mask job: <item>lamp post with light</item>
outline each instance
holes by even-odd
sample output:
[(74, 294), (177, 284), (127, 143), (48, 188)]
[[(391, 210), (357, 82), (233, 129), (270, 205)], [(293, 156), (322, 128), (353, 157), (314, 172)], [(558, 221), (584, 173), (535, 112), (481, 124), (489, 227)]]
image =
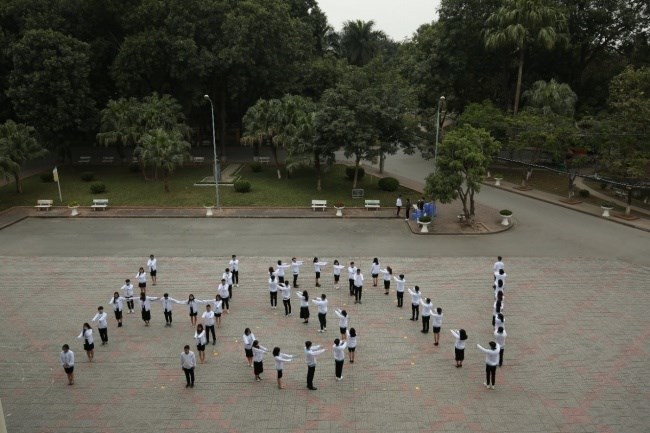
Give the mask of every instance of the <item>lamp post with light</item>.
[(215, 183), (216, 205), (216, 209), (219, 210), (220, 209), (219, 196), (219, 188), (218, 184), (219, 180), (219, 165), (217, 157), (216, 142), (215, 121), (214, 114), (214, 110), (213, 103), (209, 95), (205, 94), (204, 97), (210, 104), (211, 110), (212, 130), (214, 158), (214, 164), (213, 168)]

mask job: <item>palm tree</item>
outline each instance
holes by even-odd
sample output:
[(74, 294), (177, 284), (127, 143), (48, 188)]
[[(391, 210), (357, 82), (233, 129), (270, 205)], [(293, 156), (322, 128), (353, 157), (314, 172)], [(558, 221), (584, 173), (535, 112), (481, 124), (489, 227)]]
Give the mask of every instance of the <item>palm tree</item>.
[(97, 134), (97, 141), (105, 146), (109, 146), (113, 145), (117, 147), (118, 153), (123, 159), (123, 147), (127, 146), (131, 146), (137, 143), (139, 137), (138, 128), (138, 122), (139, 102), (133, 98), (128, 99), (124, 98), (116, 100), (110, 100), (105, 108), (101, 112), (100, 133)]
[(278, 148), (283, 146), (286, 137), (283, 134), (282, 122), (285, 122), (286, 113), (283, 113), (282, 101), (275, 99), (267, 100), (259, 99), (256, 104), (248, 109), (243, 119), (244, 130), (244, 134), (241, 139), (242, 143), (246, 145), (252, 145), (256, 147), (256, 153), (259, 154), (259, 146), (265, 144), (271, 147), (273, 157), (277, 172), (278, 179), (281, 179), (281, 175), (280, 166), (277, 153)]
[(35, 130), (33, 127), (16, 123), (12, 120), (7, 120), (4, 124), (0, 125), (0, 166), (3, 171), (10, 173), (14, 176), (17, 193), (22, 193), (22, 185), (20, 179), (20, 174), (23, 165), (26, 161), (38, 158), (47, 154), (47, 150), (43, 148), (41, 144), (35, 139)]
[(514, 47), (515, 52), (518, 56), (518, 71), (514, 107), (514, 114), (518, 114), (524, 63), (526, 50), (532, 43), (539, 43), (545, 48), (550, 50), (559, 42), (567, 38), (563, 33), (567, 27), (565, 14), (556, 6), (547, 0), (504, 0), (504, 4), (488, 18), (487, 23), (488, 28), (485, 33), (485, 46), (489, 49), (496, 49), (510, 47)]
[(371, 20), (367, 22), (360, 20), (348, 21), (344, 23), (342, 34), (340, 41), (341, 48), (349, 64), (357, 66), (365, 66), (375, 55), (379, 49), (379, 42), (387, 37), (382, 31), (374, 30), (375, 23)]
[(177, 166), (182, 166), (183, 162), (190, 158), (190, 144), (185, 139), (181, 132), (177, 130), (168, 131), (161, 128), (158, 128), (150, 131), (142, 137), (142, 142), (143, 148), (142, 157), (146, 165), (153, 165), (156, 171), (161, 170), (165, 192), (170, 192), (168, 180), (171, 174)]
[(559, 83), (553, 79), (548, 82), (540, 80), (533, 83), (532, 88), (523, 93), (523, 98), (527, 101), (527, 105), (540, 110), (545, 116), (552, 113), (563, 116), (573, 117), (577, 100), (577, 96), (567, 83)]

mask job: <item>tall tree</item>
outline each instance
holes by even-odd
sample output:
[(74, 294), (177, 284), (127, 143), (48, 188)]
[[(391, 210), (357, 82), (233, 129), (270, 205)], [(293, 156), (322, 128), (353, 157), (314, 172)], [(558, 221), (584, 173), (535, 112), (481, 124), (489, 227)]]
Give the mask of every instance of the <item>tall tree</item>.
[(280, 165), (277, 151), (284, 143), (282, 134), (283, 132), (283, 123), (282, 119), (284, 116), (282, 102), (276, 98), (269, 100), (259, 100), (254, 106), (250, 107), (243, 118), (244, 132), (241, 140), (243, 144), (256, 146), (255, 154), (259, 154), (259, 146), (262, 145), (270, 146), (276, 168), (278, 179), (281, 179)]
[(575, 112), (575, 108), (578, 98), (569, 85), (565, 83), (559, 83), (552, 78), (549, 82), (543, 81), (537, 81), (533, 83), (532, 88), (523, 93), (523, 97), (527, 105), (538, 109), (544, 114), (548, 114), (552, 113), (565, 116), (573, 116)]
[(23, 124), (16, 123), (12, 120), (7, 120), (4, 124), (0, 125), (0, 168), (4, 171), (12, 174), (14, 178), (17, 193), (22, 193), (22, 185), (20, 175), (24, 162), (44, 156), (47, 152), (35, 138), (35, 132), (34, 128)]
[(190, 146), (179, 130), (166, 130), (159, 128), (151, 130), (142, 137), (142, 141), (143, 151), (142, 155), (145, 165), (153, 166), (156, 173), (161, 171), (165, 192), (169, 192), (169, 177), (178, 166), (182, 166), (183, 162), (190, 158)]
[(382, 40), (386, 39), (386, 35), (381, 31), (375, 29), (375, 24), (373, 20), (367, 21), (358, 20), (354, 21), (348, 21), (344, 23), (341, 38), (341, 47), (344, 55), (347, 59), (349, 64), (357, 66), (363, 66), (369, 63), (378, 51)]
[(566, 17), (558, 6), (548, 0), (505, 0), (502, 6), (488, 18), (487, 23), (488, 28), (485, 33), (485, 46), (489, 49), (513, 48), (518, 57), (517, 63), (518, 65), (517, 80), (514, 103), (514, 114), (518, 114), (521, 91), (524, 61), (527, 48), (533, 43), (537, 43), (550, 50), (561, 40), (565, 38), (564, 32), (566, 28)]

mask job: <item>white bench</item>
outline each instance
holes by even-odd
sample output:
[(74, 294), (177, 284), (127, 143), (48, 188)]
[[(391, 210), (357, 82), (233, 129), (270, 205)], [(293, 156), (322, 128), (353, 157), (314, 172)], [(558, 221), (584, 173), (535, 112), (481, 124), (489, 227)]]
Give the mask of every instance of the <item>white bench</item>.
[(369, 210), (372, 209), (379, 209), (380, 207), (380, 200), (365, 200), (365, 208)]
[(91, 160), (91, 157), (89, 156), (80, 156), (77, 162), (77, 164), (89, 164)]
[(114, 157), (112, 156), (104, 156), (102, 159), (102, 164), (113, 164), (114, 162)]
[(109, 201), (108, 199), (93, 199), (93, 203), (91, 207), (95, 210), (100, 209), (104, 210), (107, 208)]
[(314, 211), (317, 209), (322, 209), (323, 211), (326, 209), (327, 205), (327, 201), (325, 200), (312, 200), (311, 202), (311, 206)]
[(261, 156), (259, 157), (258, 158), (258, 162), (262, 164), (270, 164), (271, 158), (268, 156)]
[(53, 204), (53, 200), (39, 200), (41, 199), (37, 200), (37, 204), (35, 207), (40, 210), (44, 209), (47, 211), (51, 208)]
[(193, 164), (203, 164), (205, 160), (205, 158), (203, 157), (194, 157), (194, 155), (191, 159)]

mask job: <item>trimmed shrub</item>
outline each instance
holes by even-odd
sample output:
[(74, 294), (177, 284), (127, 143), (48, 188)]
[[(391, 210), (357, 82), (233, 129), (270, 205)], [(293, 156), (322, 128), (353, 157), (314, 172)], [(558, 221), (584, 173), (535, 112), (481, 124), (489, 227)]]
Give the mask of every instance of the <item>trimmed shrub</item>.
[[(345, 169), (346, 177), (350, 180), (354, 180), (354, 176), (355, 168), (354, 166), (347, 166)], [(358, 170), (357, 179), (359, 180), (363, 178), (365, 174), (365, 170), (361, 167), (359, 167)]]
[(419, 218), (418, 217), (418, 222), (425, 223), (431, 222), (432, 220), (430, 216), (426, 215)]
[(579, 196), (583, 198), (589, 198), (590, 196), (590, 191), (585, 189), (581, 189), (579, 192)]
[(40, 174), (40, 179), (43, 181), (41, 182), (49, 183), (54, 182), (54, 178), (53, 173), (52, 171), (48, 171)]
[(106, 190), (106, 185), (102, 182), (95, 182), (90, 185), (90, 189), (91, 193), (95, 194), (104, 193)]
[(259, 162), (252, 162), (250, 165), (251, 171), (257, 173), (262, 171), (262, 164)]
[(241, 181), (236, 181), (234, 184), (234, 190), (237, 192), (241, 193), (245, 193), (250, 192), (251, 188), (251, 186), (250, 182), (243, 180), (239, 180)]
[(399, 182), (397, 179), (390, 177), (384, 177), (386, 178), (381, 178), (378, 182), (378, 187), (384, 191), (392, 192), (396, 191), (399, 187)]
[(81, 179), (86, 182), (89, 182), (94, 180), (94, 173), (92, 172), (85, 172), (81, 173)]
[(507, 209), (504, 209), (499, 212), (501, 216), (512, 216), (513, 212)]

